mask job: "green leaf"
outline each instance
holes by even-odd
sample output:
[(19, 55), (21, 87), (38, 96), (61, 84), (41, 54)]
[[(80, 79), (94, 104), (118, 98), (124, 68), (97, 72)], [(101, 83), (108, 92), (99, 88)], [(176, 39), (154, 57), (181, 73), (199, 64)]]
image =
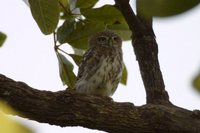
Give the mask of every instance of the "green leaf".
[(76, 6), (82, 9), (92, 8), (98, 1), (99, 0), (87, 0), (87, 2), (84, 0), (77, 0), (77, 5)]
[(74, 61), (77, 65), (78, 67), (81, 62), (82, 56), (74, 54), (68, 54)]
[(70, 0), (59, 0), (59, 4), (60, 14), (60, 19), (66, 20), (67, 19), (71, 18), (75, 18), (75, 17), (72, 13), (70, 9)]
[(127, 69), (124, 63), (123, 72), (122, 70), (122, 75), (120, 83), (124, 85), (128, 84), (127, 83), (128, 74)]
[(88, 47), (88, 42), (89, 34), (88, 36), (84, 36), (79, 38), (76, 40), (70, 40), (69, 43), (72, 47), (80, 49), (87, 49)]
[(81, 49), (79, 49), (72, 47), (74, 52), (74, 54), (81, 56), (83, 56), (83, 55), (85, 52), (85, 50)]
[(73, 65), (65, 56), (60, 53), (57, 52), (57, 56), (59, 65), (59, 70), (61, 79), (64, 85), (66, 85), (71, 89), (73, 89), (75, 82), (76, 77), (74, 73), (73, 72)]
[[(63, 43), (67, 43), (73, 47), (79, 49), (87, 49), (88, 45), (88, 39), (94, 34), (101, 31), (105, 30), (105, 26), (104, 23), (100, 22), (93, 21), (87, 22), (87, 20), (83, 21), (85, 22), (77, 22), (75, 26), (74, 27), (72, 23), (68, 24), (66, 22), (60, 27), (57, 33), (57, 36), (58, 40), (61, 44)], [(125, 23), (121, 23), (123, 24), (117, 24), (109, 25), (106, 27), (110, 30), (111, 30), (121, 36), (123, 40), (130, 40), (131, 38), (131, 30), (130, 32), (128, 25)], [(72, 28), (73, 26), (74, 28), (74, 29)], [(70, 25), (72, 26), (69, 26)]]
[[(69, 34), (65, 34), (65, 35), (63, 33), (64, 38), (63, 40), (59, 40), (59, 42), (62, 41), (62, 43), (67, 43), (71, 45), (72, 47), (80, 49), (87, 49), (88, 43), (88, 38), (95, 33), (96, 33), (104, 29), (104, 27), (105, 27), (103, 23), (99, 23), (89, 22), (91, 23), (84, 21), (83, 23), (82, 21), (80, 22), (81, 21), (77, 22), (74, 30)], [(65, 28), (63, 25), (62, 29), (63, 28), (62, 30), (68, 30), (66, 26)]]
[(24, 125), (18, 122), (13, 119), (9, 119), (9, 117), (2, 112), (16, 114), (18, 113), (16, 112), (8, 106), (4, 104), (2, 104), (4, 103), (0, 101), (0, 132), (3, 133), (33, 133), (33, 131)]
[(2, 46), (5, 41), (7, 37), (4, 33), (0, 32), (0, 48)]
[(99, 8), (90, 9), (82, 11), (82, 15), (83, 15), (87, 18), (85, 19), (96, 21), (98, 22), (101, 21), (106, 24), (112, 24), (117, 22), (118, 23), (125, 23), (124, 17), (123, 16), (119, 10), (112, 5), (105, 5)]
[(59, 17), (59, 7), (58, 0), (29, 0), (31, 11), (33, 17), (37, 23), (40, 29), (45, 35), (50, 34), (56, 29), (58, 23)]
[(194, 78), (193, 83), (193, 87), (200, 92), (200, 73)]
[(118, 24), (108, 25), (107, 28), (112, 31), (119, 35), (122, 39), (122, 40), (126, 41), (131, 39), (132, 32), (131, 31), (126, 23), (122, 23), (124, 24)]
[(75, 20), (66, 20), (63, 24), (63, 25), (58, 28), (57, 33), (57, 37), (58, 41), (62, 44), (65, 42), (65, 38), (70, 35), (70, 34), (74, 29), (75, 24)]
[(186, 11), (190, 9), (199, 4), (200, 1), (198, 0), (138, 0), (138, 5), (140, 9), (140, 12), (145, 16), (160, 16), (160, 17), (176, 15)]
[[(66, 8), (70, 7), (69, 6), (69, 0), (59, 0), (59, 1), (62, 5), (63, 6)], [(59, 7), (62, 8), (64, 7)], [(59, 3), (59, 5), (60, 5), (60, 4)]]

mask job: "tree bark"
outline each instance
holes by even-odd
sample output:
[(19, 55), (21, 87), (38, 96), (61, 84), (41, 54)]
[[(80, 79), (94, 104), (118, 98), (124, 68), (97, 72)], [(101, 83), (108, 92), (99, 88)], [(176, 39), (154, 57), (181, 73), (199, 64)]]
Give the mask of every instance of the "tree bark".
[(147, 98), (147, 103), (156, 104), (171, 104), (167, 91), (165, 91), (165, 87), (164, 82), (160, 68), (158, 58), (158, 48), (153, 31), (152, 26), (152, 17), (144, 18), (140, 12), (140, 10), (139, 6), (136, 6), (137, 8), (138, 15), (136, 16), (131, 7), (129, 4), (129, 0), (115, 0), (116, 5), (123, 15), (127, 22), (133, 34), (132, 37), (132, 43), (136, 57), (137, 61), (138, 61), (141, 74), (146, 92)]
[(40, 122), (47, 123), (63, 127), (66, 126), (81, 126), (92, 129), (97, 129), (113, 133), (171, 133), (179, 132), (196, 133), (200, 133), (200, 111), (191, 111), (170, 105), (159, 105), (149, 104), (139, 107), (135, 106), (131, 103), (122, 103), (114, 102), (111, 98), (107, 97), (101, 97), (77, 94), (72, 92), (66, 91), (53, 92), (47, 91), (41, 91), (30, 87), (22, 82), (17, 82), (4, 76), (5, 75), (0, 75), (0, 99), (4, 101), (4, 103), (9, 105), (17, 111), (19, 112), (19, 116)]

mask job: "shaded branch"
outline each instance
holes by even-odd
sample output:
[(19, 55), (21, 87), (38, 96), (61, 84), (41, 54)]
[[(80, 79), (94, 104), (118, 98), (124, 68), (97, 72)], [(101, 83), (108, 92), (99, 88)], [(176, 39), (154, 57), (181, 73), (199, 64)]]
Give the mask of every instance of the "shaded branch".
[(144, 10), (142, 5), (140, 3), (141, 1), (140, 0), (136, 0), (136, 11), (137, 15), (136, 13), (136, 18), (139, 19), (140, 23), (145, 27), (145, 29), (148, 33), (148, 35), (155, 36), (153, 29), (153, 17), (151, 16), (146, 16), (143, 14), (143, 10)]
[(5, 75), (0, 75), (0, 99), (4, 101), (5, 104), (8, 104), (21, 114), (20, 116), (26, 118), (40, 122), (47, 123), (64, 127), (65, 126), (81, 126), (92, 129), (97, 129), (113, 133), (151, 133), (160, 132), (164, 133), (171, 132), (182, 132), (199, 133), (200, 129), (200, 114), (197, 110), (193, 112), (187, 110), (172, 106), (156, 105), (151, 105), (151, 104), (139, 107), (137, 107), (130, 103), (119, 103), (112, 101), (112, 99), (108, 97), (104, 97), (88, 96), (84, 95), (76, 94), (72, 92), (62, 91), (57, 92), (43, 91), (37, 90), (30, 87), (22, 82), (17, 82), (4, 76)]
[(116, 5), (123, 15), (127, 22), (133, 34), (132, 37), (132, 43), (136, 57), (137, 61), (138, 61), (141, 74), (145, 88), (147, 97), (147, 103), (158, 104), (171, 104), (169, 100), (169, 97), (167, 91), (165, 91), (165, 87), (164, 82), (160, 68), (158, 58), (158, 48), (153, 31), (152, 26), (152, 18), (144, 19), (139, 9), (137, 9), (138, 13), (137, 17), (129, 4), (129, 0), (115, 0)]

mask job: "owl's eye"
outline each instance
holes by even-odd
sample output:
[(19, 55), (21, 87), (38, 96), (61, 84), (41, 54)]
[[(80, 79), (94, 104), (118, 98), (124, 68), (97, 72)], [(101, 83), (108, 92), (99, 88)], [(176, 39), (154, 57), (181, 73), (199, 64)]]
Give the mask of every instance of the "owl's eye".
[(97, 41), (101, 44), (105, 43), (107, 40), (108, 39), (104, 36), (101, 36), (97, 38)]
[(112, 39), (113, 41), (117, 42), (118, 38), (117, 36), (113, 36)]

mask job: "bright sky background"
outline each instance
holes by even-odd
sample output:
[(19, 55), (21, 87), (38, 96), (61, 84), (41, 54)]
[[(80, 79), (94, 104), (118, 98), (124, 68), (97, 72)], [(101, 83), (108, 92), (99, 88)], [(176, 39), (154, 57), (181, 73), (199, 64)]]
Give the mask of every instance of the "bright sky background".
[[(56, 91), (64, 89), (60, 80), (59, 76), (57, 60), (53, 47), (53, 35), (46, 36), (41, 33), (37, 25), (33, 19), (28, 6), (21, 0), (3, 0), (0, 5), (0, 31), (6, 33), (8, 37), (4, 45), (0, 50), (0, 73), (18, 81), (22, 81), (35, 88), (46, 90)], [(165, 82), (166, 88), (169, 94), (171, 102), (177, 105), (191, 110), (196, 109), (200, 109), (200, 95), (191, 86), (191, 81), (194, 76), (200, 69), (200, 6), (199, 6), (179, 16), (162, 19), (155, 19), (154, 24), (154, 29), (156, 34), (159, 47), (159, 56), (161, 68)], [(127, 86), (120, 85), (113, 97), (115, 101), (124, 102), (131, 102), (137, 105), (145, 104), (145, 91), (141, 79), (137, 62), (130, 42), (125, 42), (123, 46), (124, 58), (125, 64), (128, 66), (129, 78)], [(96, 133), (97, 131), (74, 127), (75, 128), (67, 127), (63, 128), (56, 126), (50, 126), (47, 124), (43, 124), (29, 120), (23, 119), (19, 119), (27, 125), (34, 129), (36, 133), (64, 133), (69, 132), (73, 133), (77, 132), (88, 133)], [(102, 0), (101, 4), (107, 0)]]

